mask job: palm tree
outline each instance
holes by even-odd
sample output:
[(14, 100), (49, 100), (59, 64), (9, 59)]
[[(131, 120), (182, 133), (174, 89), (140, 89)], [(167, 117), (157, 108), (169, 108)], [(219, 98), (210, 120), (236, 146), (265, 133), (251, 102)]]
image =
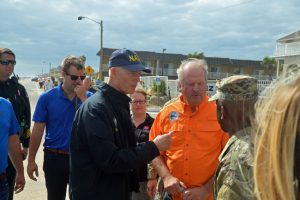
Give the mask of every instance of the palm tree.
[(199, 53), (197, 51), (193, 53), (190, 53), (186, 56), (189, 58), (193, 58), (204, 59), (205, 57), (203, 52)]
[(84, 55), (82, 55), (78, 57), (82, 60), (82, 61), (84, 64), (85, 66), (86, 56)]
[(275, 59), (276, 58), (271, 58), (267, 56), (266, 56), (261, 63), (266, 69), (265, 72), (265, 74), (270, 76), (271, 78), (275, 73), (276, 69), (276, 65), (277, 63)]

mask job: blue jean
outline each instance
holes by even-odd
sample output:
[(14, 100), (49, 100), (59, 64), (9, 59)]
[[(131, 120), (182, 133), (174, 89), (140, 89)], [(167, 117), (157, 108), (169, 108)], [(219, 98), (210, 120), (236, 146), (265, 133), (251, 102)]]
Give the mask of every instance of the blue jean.
[(9, 188), (8, 184), (6, 180), (1, 180), (0, 183), (0, 200), (8, 200), (9, 192)]

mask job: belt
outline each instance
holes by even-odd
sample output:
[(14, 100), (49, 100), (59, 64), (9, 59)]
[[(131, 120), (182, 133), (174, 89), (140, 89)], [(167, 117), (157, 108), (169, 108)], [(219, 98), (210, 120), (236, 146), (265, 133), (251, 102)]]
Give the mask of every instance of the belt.
[(4, 172), (0, 174), (0, 181), (6, 180), (7, 176), (7, 174), (8, 173)]
[(69, 155), (69, 152), (64, 150), (55, 149), (45, 148), (45, 152), (46, 151), (58, 154)]

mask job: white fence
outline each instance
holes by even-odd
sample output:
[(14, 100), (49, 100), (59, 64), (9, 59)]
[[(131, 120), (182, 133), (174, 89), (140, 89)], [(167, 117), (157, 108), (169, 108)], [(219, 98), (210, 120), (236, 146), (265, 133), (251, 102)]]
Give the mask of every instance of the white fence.
[[(156, 84), (160, 84), (161, 80), (164, 80), (166, 84), (166, 89), (167, 89), (166, 93), (168, 96), (169, 94), (171, 98), (177, 97), (179, 94), (178, 84), (178, 80), (168, 80), (168, 77), (166, 76), (142, 76), (141, 79), (142, 85), (139, 86), (142, 87), (147, 90), (149, 90), (152, 86), (154, 81)], [(207, 92), (208, 96), (211, 96), (216, 93), (216, 80), (208, 80), (207, 87)], [(272, 81), (268, 80), (258, 80), (258, 85), (257, 83), (259, 93), (265, 89), (268, 85), (270, 85)], [(108, 81), (107, 76), (105, 79), (106, 83)]]

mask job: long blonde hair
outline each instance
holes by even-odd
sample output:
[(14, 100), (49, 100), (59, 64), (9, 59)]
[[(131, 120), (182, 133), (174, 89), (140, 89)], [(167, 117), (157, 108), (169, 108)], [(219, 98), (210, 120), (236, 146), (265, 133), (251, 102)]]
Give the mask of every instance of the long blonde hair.
[(282, 79), (270, 87), (269, 92), (265, 92), (265, 97), (260, 99), (256, 106), (257, 137), (255, 143), (256, 149), (254, 163), (254, 171), (255, 191), (259, 200), (295, 200), (299, 192), (298, 182), (300, 169), (299, 164), (299, 153), (295, 149), (299, 150), (295, 144), (298, 139), (297, 143), (299, 146), (300, 118), (300, 74), (288, 78)]

